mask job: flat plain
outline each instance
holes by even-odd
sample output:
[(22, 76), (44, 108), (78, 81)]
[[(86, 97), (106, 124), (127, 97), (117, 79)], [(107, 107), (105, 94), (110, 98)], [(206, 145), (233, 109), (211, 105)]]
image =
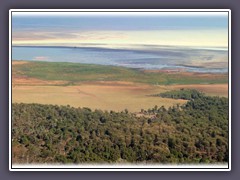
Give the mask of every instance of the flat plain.
[(96, 109), (120, 111), (127, 109), (131, 112), (138, 112), (142, 109), (146, 109), (154, 107), (155, 105), (168, 107), (187, 102), (181, 99), (175, 99), (155, 97), (150, 95), (165, 92), (171, 90), (185, 88), (198, 90), (212, 96), (228, 96), (228, 78), (227, 74), (195, 73), (191, 72), (169, 71), (144, 71), (140, 69), (133, 69), (120, 67), (96, 65), (68, 63), (35, 62), (19, 61), (12, 61), (12, 92), (13, 102), (21, 103), (35, 103), (46, 104), (69, 105), (75, 107), (88, 107), (92, 109)]

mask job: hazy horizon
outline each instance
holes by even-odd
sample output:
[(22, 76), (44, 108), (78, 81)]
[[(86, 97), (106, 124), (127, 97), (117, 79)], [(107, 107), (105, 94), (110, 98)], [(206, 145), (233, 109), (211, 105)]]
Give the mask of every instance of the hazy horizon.
[(168, 46), (201, 47), (228, 47), (228, 13), (224, 12), (220, 13), (216, 12), (209, 13), (205, 12), (175, 12), (169, 13), (164, 12), (150, 13), (136, 13), (128, 14), (124, 12), (120, 13), (113, 13), (109, 14), (101, 12), (89, 13), (72, 13), (64, 12), (60, 13), (34, 12), (30, 12), (26, 13), (22, 12), (13, 12), (12, 19), (12, 45), (47, 46), (75, 46), (120, 47), (131, 47), (143, 45)]

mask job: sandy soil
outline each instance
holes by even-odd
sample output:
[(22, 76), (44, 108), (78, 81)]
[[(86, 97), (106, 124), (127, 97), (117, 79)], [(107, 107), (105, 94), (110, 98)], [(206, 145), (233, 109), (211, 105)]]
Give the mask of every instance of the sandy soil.
[(18, 65), (30, 63), (26, 61), (18, 61), (14, 60), (13, 62), (12, 60), (12, 65)]
[(116, 82), (118, 83), (110, 82), (104, 83), (99, 82), (95, 84), (93, 83), (88, 83), (76, 86), (17, 86), (13, 87), (12, 91), (13, 97), (13, 102), (38, 103), (47, 104), (70, 105), (76, 107), (89, 107), (93, 109), (113, 110), (117, 111), (121, 111), (127, 108), (130, 112), (138, 112), (142, 109), (152, 108), (156, 105), (160, 106), (164, 105), (166, 107), (172, 106), (178, 104), (182, 104), (186, 102), (185, 100), (179, 100), (169, 99), (157, 97), (152, 97), (148, 95), (150, 95), (166, 91), (166, 87), (161, 87), (153, 86), (142, 84), (136, 84), (124, 82)]

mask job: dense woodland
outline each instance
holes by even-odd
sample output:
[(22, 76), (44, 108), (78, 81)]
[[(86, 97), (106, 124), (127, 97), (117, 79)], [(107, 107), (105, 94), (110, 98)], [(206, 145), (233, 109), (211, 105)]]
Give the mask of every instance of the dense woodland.
[(87, 108), (74, 108), (69, 106), (65, 106), (15, 103), (12, 106), (12, 153), (13, 163), (110, 163), (209, 163), (228, 162), (228, 99), (223, 97), (213, 97), (207, 96), (195, 90), (183, 90), (177, 91), (172, 91), (155, 96), (171, 98), (180, 98), (190, 100), (183, 106), (178, 105), (167, 109), (163, 106), (159, 105), (147, 110), (143, 110), (138, 114), (130, 113), (127, 109), (121, 112), (94, 110)]
[(152, 96), (159, 96), (165, 98), (182, 99), (187, 100), (191, 100), (199, 98), (201, 98), (205, 95), (204, 94), (194, 89), (187, 89), (181, 88), (183, 89), (177, 90), (168, 91), (166, 92), (154, 95)]

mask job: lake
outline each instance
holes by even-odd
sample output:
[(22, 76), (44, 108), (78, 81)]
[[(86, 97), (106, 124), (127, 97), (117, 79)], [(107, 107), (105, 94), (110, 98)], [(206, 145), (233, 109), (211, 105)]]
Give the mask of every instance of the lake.
[(143, 46), (136, 48), (115, 48), (115, 49), (99, 47), (51, 47), (43, 46), (45, 47), (37, 46), (32, 47), (30, 46), (12, 46), (12, 60), (44, 61), (57, 62), (65, 62), (84, 63), (91, 64), (110, 65), (127, 67), (131, 68), (152, 69), (180, 69), (185, 71), (219, 73), (224, 73), (228, 72), (228, 52), (226, 49), (218, 48), (192, 48), (168, 46)]

